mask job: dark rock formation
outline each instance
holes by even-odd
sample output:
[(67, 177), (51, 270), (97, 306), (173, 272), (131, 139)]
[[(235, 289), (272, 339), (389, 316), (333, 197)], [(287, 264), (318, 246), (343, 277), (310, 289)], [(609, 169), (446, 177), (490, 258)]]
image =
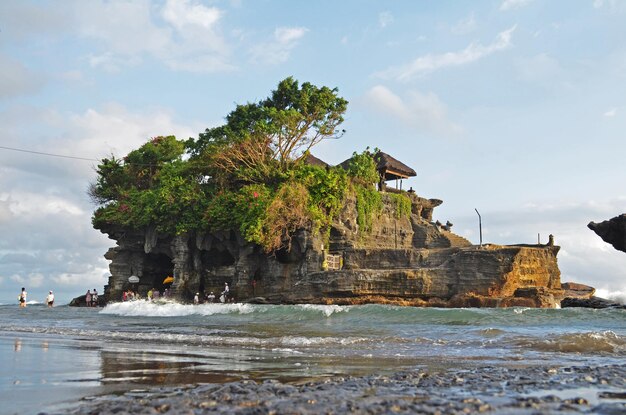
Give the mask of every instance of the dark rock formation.
[(564, 298), (561, 302), (561, 308), (578, 307), (599, 309), (610, 308), (617, 308), (626, 309), (626, 305), (624, 305), (605, 299), (598, 297), (593, 296), (589, 298)]
[(622, 214), (609, 220), (606, 220), (600, 223), (590, 222), (587, 226), (603, 239), (606, 242), (612, 245), (615, 249), (626, 252), (626, 214)]
[[(392, 197), (383, 192), (384, 210), (374, 221), (370, 232), (363, 232), (357, 225), (356, 200), (349, 197), (341, 214), (332, 225), (329, 240), (325, 243), (321, 235), (303, 229), (293, 237), (290, 248), (267, 255), (258, 246), (246, 242), (237, 232), (191, 233), (176, 236), (159, 234), (152, 228), (136, 230), (111, 226), (100, 230), (118, 242), (104, 255), (110, 262), (111, 276), (104, 292), (108, 301), (119, 301), (123, 290), (133, 288), (143, 296), (152, 288), (164, 290), (163, 279), (174, 276), (172, 290), (179, 299), (190, 300), (195, 292), (220, 292), (227, 282), (236, 300), (260, 303), (306, 303), (339, 304), (386, 303), (423, 306), (482, 307), (513, 306), (554, 307), (562, 296), (560, 276), (556, 257), (560, 247), (551, 245), (474, 246), (467, 240), (432, 222), (433, 209), (443, 202), (436, 199), (424, 199), (411, 192), (412, 214), (399, 218)], [(139, 276), (140, 282), (133, 285), (128, 282), (129, 276)]]

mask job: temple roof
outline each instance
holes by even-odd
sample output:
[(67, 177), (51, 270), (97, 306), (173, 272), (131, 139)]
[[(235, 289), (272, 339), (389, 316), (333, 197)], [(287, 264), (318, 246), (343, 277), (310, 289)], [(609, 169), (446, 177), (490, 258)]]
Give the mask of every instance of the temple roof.
[(374, 155), (374, 159), (376, 162), (378, 171), (383, 175), (385, 180), (391, 180), (401, 178), (413, 177), (417, 175), (415, 170), (389, 155), (380, 151)]
[(303, 161), (307, 164), (315, 166), (323, 167), (325, 168), (330, 167), (330, 165), (322, 160), (316, 157), (309, 153), (307, 153)]

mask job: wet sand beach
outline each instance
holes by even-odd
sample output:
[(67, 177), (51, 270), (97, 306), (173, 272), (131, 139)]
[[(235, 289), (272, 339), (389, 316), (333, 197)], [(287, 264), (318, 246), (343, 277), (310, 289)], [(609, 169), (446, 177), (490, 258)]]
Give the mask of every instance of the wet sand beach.
[(524, 368), (484, 367), (468, 370), (452, 370), (444, 372), (432, 372), (425, 370), (406, 371), (387, 376), (342, 377), (298, 384), (288, 384), (270, 380), (260, 383), (253, 381), (242, 381), (223, 384), (209, 384), (176, 388), (162, 388), (130, 391), (122, 395), (101, 396), (82, 402), (76, 407), (62, 412), (76, 415), (129, 413), (156, 414), (228, 413), (237, 414), (345, 414), (354, 413), (385, 414), (389, 413), (454, 414), (485, 413), (509, 414), (584, 413), (607, 414), (626, 414), (626, 364), (592, 368), (587, 366), (567, 367), (528, 367)]
[(461, 413), (624, 413), (626, 369), (626, 310), (456, 309), (426, 309), (377, 305), (361, 306), (279, 306), (240, 304), (218, 305), (155, 304), (140, 302), (112, 304), (103, 309), (32, 306), (25, 310), (14, 306), (0, 306), (0, 399), (2, 414), (181, 413)]

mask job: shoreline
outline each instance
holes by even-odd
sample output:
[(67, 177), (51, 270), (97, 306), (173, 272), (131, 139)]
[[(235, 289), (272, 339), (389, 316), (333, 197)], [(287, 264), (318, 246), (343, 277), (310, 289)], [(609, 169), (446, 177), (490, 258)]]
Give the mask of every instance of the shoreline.
[(593, 413), (614, 414), (626, 412), (626, 364), (598, 366), (579, 366), (519, 367), (489, 366), (462, 370), (432, 371), (425, 369), (397, 372), (391, 375), (372, 375), (353, 377), (337, 377), (300, 383), (284, 383), (273, 380), (258, 383), (251, 380), (236, 381), (223, 384), (207, 384), (137, 389), (118, 395), (107, 395), (85, 398), (73, 405), (69, 404), (57, 411), (42, 413), (81, 415), (88, 414), (143, 413), (150, 414), (224, 413), (247, 414), (286, 413), (316, 414), (321, 413), (408, 413), (450, 414), (471, 413), (524, 414), (545, 413)]

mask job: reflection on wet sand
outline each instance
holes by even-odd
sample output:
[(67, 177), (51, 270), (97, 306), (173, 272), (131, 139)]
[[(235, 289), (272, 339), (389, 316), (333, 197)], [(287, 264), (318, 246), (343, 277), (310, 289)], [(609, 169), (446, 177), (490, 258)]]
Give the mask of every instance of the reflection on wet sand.
[(203, 362), (189, 361), (187, 357), (178, 356), (182, 360), (174, 359), (174, 356), (160, 353), (136, 353), (131, 352), (122, 356), (117, 352), (109, 351), (101, 351), (101, 379), (103, 384), (122, 383), (128, 383), (146, 385), (173, 385), (191, 383), (223, 383), (242, 379), (243, 377), (230, 374), (219, 371), (207, 371), (206, 368), (202, 368)]
[(175, 351), (153, 350), (149, 352), (125, 349), (121, 354), (119, 350), (102, 350), (100, 354), (101, 360), (101, 384), (106, 385), (124, 384), (147, 385), (169, 385), (212, 383), (223, 383), (246, 379), (260, 381), (275, 379), (285, 383), (298, 383), (335, 375), (345, 375), (362, 376), (373, 372), (384, 373), (391, 373), (400, 367), (413, 367), (422, 363), (412, 359), (400, 362), (396, 359), (360, 357), (345, 358), (341, 359), (329, 356), (307, 357), (287, 355), (269, 351), (248, 350), (245, 358), (240, 355), (233, 359), (232, 352), (215, 350), (198, 353)]

